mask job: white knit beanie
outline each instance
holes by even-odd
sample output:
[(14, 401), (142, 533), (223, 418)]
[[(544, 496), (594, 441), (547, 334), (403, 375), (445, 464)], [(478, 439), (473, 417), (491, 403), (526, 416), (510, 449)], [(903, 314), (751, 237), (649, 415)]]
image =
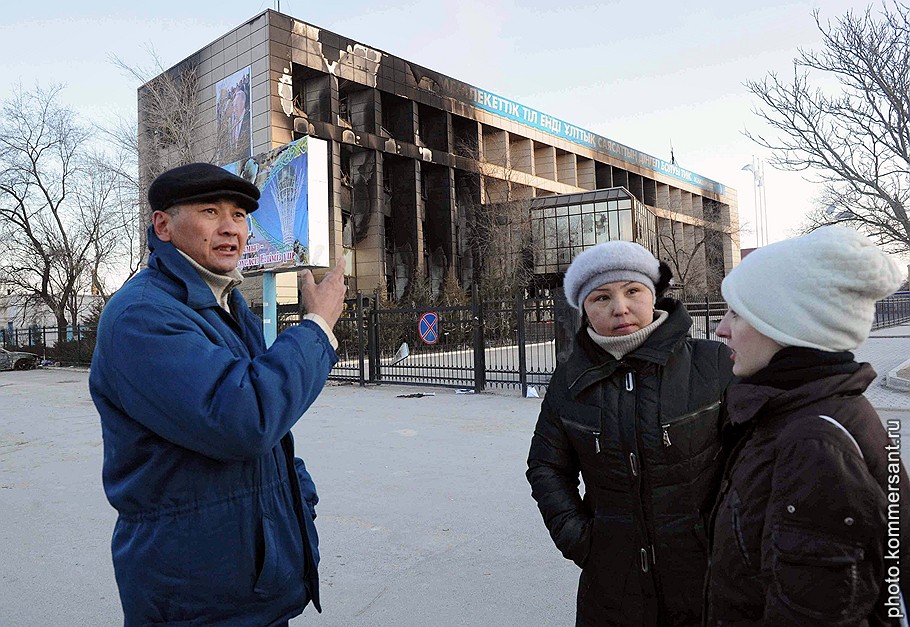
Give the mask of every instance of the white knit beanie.
[(722, 282), (721, 291), (730, 308), (762, 334), (785, 346), (800, 346), (833, 352), (853, 350), (867, 338), (873, 321), (876, 301), (894, 292), (904, 278), (897, 264), (865, 236), (852, 229), (836, 225), (819, 228), (806, 235), (761, 247), (749, 254)]
[(618, 240), (599, 244), (582, 252), (574, 259), (566, 272), (564, 280), (564, 290), (568, 303), (576, 309), (582, 310), (585, 298), (596, 288), (606, 283), (621, 281), (635, 281), (643, 284), (655, 295), (655, 283), (660, 279), (660, 263), (645, 247), (633, 242)]

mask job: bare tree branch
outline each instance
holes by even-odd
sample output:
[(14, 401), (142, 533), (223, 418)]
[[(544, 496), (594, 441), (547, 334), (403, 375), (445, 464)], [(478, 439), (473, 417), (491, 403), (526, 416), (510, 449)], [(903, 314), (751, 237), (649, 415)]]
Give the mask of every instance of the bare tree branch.
[[(687, 222), (680, 221), (679, 216), (673, 217), (672, 212), (682, 216), (680, 203), (676, 202), (666, 209), (657, 209), (658, 215), (656, 239), (658, 248), (657, 257), (669, 265), (674, 277), (674, 281), (683, 291), (682, 297), (709, 296), (716, 294), (725, 275), (725, 269), (722, 250), (726, 241), (731, 241), (737, 230), (730, 227), (719, 229), (716, 218), (714, 221), (688, 216), (684, 218)], [(709, 204), (704, 210), (706, 218), (713, 211)], [(663, 215), (665, 210), (669, 215)]]
[(469, 167), (477, 172), (474, 190), (462, 190), (460, 203), (467, 219), (464, 236), (467, 247), (472, 253), (473, 280), (478, 284), (484, 297), (501, 298), (513, 295), (527, 288), (534, 278), (533, 258), (535, 243), (532, 234), (530, 209), (534, 190), (521, 184), (519, 171), (509, 164), (507, 150), (483, 154), (477, 142), (462, 141), (456, 148), (456, 153), (470, 160)]
[[(859, 14), (851, 12), (833, 21), (822, 22), (819, 11), (812, 13), (824, 44), (820, 51), (801, 50), (794, 62), (793, 78), (786, 82), (773, 73), (761, 80), (746, 82), (747, 88), (760, 100), (755, 112), (774, 130), (774, 136), (746, 133), (751, 139), (775, 153), (771, 163), (780, 169), (811, 172), (814, 179), (823, 184), (824, 210), (809, 216), (806, 228), (834, 223), (847, 223), (863, 229), (885, 249), (905, 253), (910, 251), (910, 219), (907, 214), (907, 203), (910, 192), (910, 15), (910, 7), (897, 1), (884, 4), (878, 14), (870, 8)], [(833, 94), (813, 86), (813, 81), (833, 78), (840, 85)]]
[(60, 87), (43, 88), (39, 86), (27, 91), (20, 86), (9, 100), (3, 103), (0, 119), (0, 282), (26, 308), (44, 307), (51, 312), (56, 320), (59, 341), (65, 340), (67, 324), (77, 324), (85, 296), (93, 291), (105, 293), (101, 277), (114, 272), (114, 267), (133, 255), (136, 247), (122, 244), (131, 238), (136, 206), (134, 197), (124, 192), (121, 177), (112, 173), (119, 165), (91, 151), (94, 134), (77, 120), (75, 113), (59, 102)]
[[(129, 256), (129, 267), (136, 270), (144, 257), (145, 227), (151, 219), (143, 194), (154, 178), (167, 169), (193, 162), (222, 163), (227, 150), (223, 132), (216, 132), (213, 137), (200, 132), (201, 109), (199, 100), (201, 91), (200, 76), (193, 61), (186, 61), (173, 68), (164, 68), (155, 49), (146, 47), (151, 61), (148, 67), (132, 65), (115, 56), (110, 61), (123, 72), (124, 76), (138, 83), (139, 97), (138, 118), (123, 120), (100, 130), (114, 150), (113, 158), (108, 159), (105, 167), (112, 173), (119, 176), (118, 193), (121, 200), (131, 196), (136, 204), (136, 218), (130, 229), (138, 229), (139, 257)], [(140, 162), (140, 150), (143, 156)]]

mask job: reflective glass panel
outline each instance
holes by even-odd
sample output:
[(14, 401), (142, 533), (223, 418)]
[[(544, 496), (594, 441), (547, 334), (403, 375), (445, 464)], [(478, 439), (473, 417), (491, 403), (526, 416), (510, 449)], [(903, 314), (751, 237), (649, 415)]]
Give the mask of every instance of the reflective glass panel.
[(609, 241), (609, 236), (607, 220), (608, 213), (604, 212), (595, 215), (594, 232), (595, 230), (595, 239), (596, 243), (601, 243)]
[(624, 210), (619, 212), (620, 231), (621, 239), (629, 241), (632, 241), (632, 219), (630, 210)]
[(582, 215), (583, 245), (588, 246), (595, 244), (596, 242), (594, 227), (594, 215), (589, 213)]
[(582, 244), (581, 220), (581, 216), (577, 215), (572, 215), (569, 222), (570, 226), (569, 243), (570, 246), (574, 246)]

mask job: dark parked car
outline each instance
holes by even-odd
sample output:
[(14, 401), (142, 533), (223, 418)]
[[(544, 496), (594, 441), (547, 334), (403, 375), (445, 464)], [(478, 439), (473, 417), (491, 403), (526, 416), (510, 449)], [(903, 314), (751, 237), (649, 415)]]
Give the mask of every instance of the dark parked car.
[(39, 356), (35, 354), (27, 352), (23, 352), (9, 351), (0, 347), (0, 371), (7, 370), (29, 370), (37, 367), (39, 360)]

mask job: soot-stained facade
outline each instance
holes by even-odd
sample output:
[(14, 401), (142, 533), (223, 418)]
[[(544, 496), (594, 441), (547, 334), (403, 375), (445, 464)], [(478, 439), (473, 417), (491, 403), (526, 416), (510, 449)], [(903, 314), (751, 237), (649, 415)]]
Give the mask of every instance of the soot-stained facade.
[[(352, 287), (362, 290), (385, 289), (392, 298), (400, 297), (416, 280), (427, 281), (437, 291), (448, 273), (466, 287), (481, 276), (481, 267), (492, 260), (479, 258), (470, 233), (479, 211), (526, 202), (530, 225), (532, 265), (542, 284), (554, 284), (578, 247), (617, 237), (639, 241), (663, 258), (665, 251), (696, 258), (695, 271), (687, 279), (696, 289), (716, 290), (718, 280), (739, 261), (738, 213), (735, 190), (689, 171), (510, 100), (275, 11), (268, 10), (211, 43), (167, 72), (193, 75), (198, 106), (193, 141), (215, 163), (236, 155), (237, 138), (251, 137), (251, 154), (260, 154), (308, 134), (328, 141), (330, 250), (334, 259), (346, 255)], [(140, 155), (149, 162), (148, 137), (157, 135), (142, 115), (146, 86), (140, 89)], [(590, 226), (591, 236), (553, 233), (563, 224), (570, 229)], [(249, 116), (249, 131), (243, 125), (243, 115)]]

